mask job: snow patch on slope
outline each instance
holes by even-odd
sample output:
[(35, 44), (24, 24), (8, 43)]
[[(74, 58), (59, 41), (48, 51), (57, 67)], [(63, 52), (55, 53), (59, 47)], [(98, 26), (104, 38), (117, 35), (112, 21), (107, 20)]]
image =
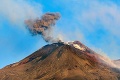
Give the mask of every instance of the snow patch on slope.
[(80, 50), (85, 51), (85, 48), (80, 46), (77, 44), (73, 44), (74, 47)]
[(76, 41), (71, 41), (73, 42), (68, 42), (65, 44), (70, 45), (82, 51), (85, 51), (86, 50), (84, 46), (83, 48), (82, 44), (81, 46), (80, 43), (78, 44), (74, 42)]

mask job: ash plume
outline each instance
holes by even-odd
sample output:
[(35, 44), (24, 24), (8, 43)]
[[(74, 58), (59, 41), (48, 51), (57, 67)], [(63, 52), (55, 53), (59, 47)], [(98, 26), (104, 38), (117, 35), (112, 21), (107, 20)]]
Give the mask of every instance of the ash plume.
[(60, 14), (58, 13), (46, 13), (40, 18), (38, 18), (34, 20), (30, 19), (25, 21), (26, 26), (27, 24), (27, 29), (29, 30), (32, 35), (41, 35), (43, 39), (47, 42), (58, 42), (61, 41), (57, 38), (54, 38), (52, 34), (50, 33), (53, 32), (53, 29), (55, 25), (57, 20), (60, 18)]

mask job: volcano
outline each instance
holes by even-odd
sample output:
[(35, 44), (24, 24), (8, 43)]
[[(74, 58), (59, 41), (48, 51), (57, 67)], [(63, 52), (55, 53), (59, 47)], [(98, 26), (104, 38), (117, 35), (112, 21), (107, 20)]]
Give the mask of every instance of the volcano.
[(16, 63), (8, 65), (0, 70), (0, 80), (120, 80), (120, 74), (119, 69), (114, 69), (111, 67), (103, 63), (105, 62), (100, 58), (98, 58), (102, 55), (99, 55), (89, 48), (84, 45), (81, 42), (77, 41), (73, 41), (75, 42), (70, 42), (66, 43), (60, 42), (46, 45), (32, 54), (20, 61)]

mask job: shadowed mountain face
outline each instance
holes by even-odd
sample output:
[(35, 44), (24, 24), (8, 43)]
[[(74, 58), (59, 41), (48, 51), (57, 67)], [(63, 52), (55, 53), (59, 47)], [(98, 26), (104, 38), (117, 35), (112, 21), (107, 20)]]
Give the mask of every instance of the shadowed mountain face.
[(97, 59), (98, 57), (98, 55), (93, 51), (88, 48), (79, 42), (77, 41), (67, 44), (60, 42), (62, 43), (56, 43), (48, 45), (45, 46), (40, 49), (24, 59), (18, 62), (7, 66), (0, 70), (0, 80), (120, 80), (119, 76), (119, 72), (115, 72), (114, 70), (109, 67), (103, 64)]

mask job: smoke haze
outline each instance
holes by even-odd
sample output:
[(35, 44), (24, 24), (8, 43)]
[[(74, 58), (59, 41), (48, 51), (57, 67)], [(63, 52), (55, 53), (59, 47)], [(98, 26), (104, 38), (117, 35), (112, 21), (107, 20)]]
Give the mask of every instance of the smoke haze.
[(58, 13), (48, 13), (44, 14), (39, 20), (39, 18), (34, 20), (30, 19), (25, 21), (25, 22), (27, 26), (27, 27), (32, 35), (39, 35), (37, 34), (41, 35), (46, 42), (59, 42), (60, 41), (57, 37), (55, 40), (52, 36), (54, 35), (51, 35), (51, 32), (54, 32), (52, 31), (54, 28), (54, 24), (55, 26), (56, 20), (58, 20), (60, 18), (60, 14)]
[[(52, 33), (54, 31), (52, 31), (54, 27), (51, 27), (55, 25), (56, 19), (57, 21), (60, 17), (59, 13), (47, 13), (44, 15), (41, 17), (41, 16), (42, 15), (42, 11), (41, 6), (39, 3), (32, 2), (32, 5), (29, 1), (21, 0), (1, 0), (0, 3), (0, 15), (6, 18), (10, 23), (10, 24), (14, 24), (18, 26), (20, 28), (24, 30), (25, 30), (26, 27), (25, 27), (27, 23), (28, 28), (31, 33), (32, 34), (36, 35), (38, 34), (42, 35), (43, 39), (47, 42), (58, 42), (59, 40), (59, 38), (54, 37)], [(40, 20), (40, 17), (42, 18)], [(26, 24), (23, 23), (25, 22)]]
[(112, 68), (115, 68), (120, 70), (120, 64), (119, 66), (120, 61), (117, 62), (116, 60), (112, 60), (101, 50), (94, 48), (93, 50), (97, 52), (96, 58), (102, 63)]

